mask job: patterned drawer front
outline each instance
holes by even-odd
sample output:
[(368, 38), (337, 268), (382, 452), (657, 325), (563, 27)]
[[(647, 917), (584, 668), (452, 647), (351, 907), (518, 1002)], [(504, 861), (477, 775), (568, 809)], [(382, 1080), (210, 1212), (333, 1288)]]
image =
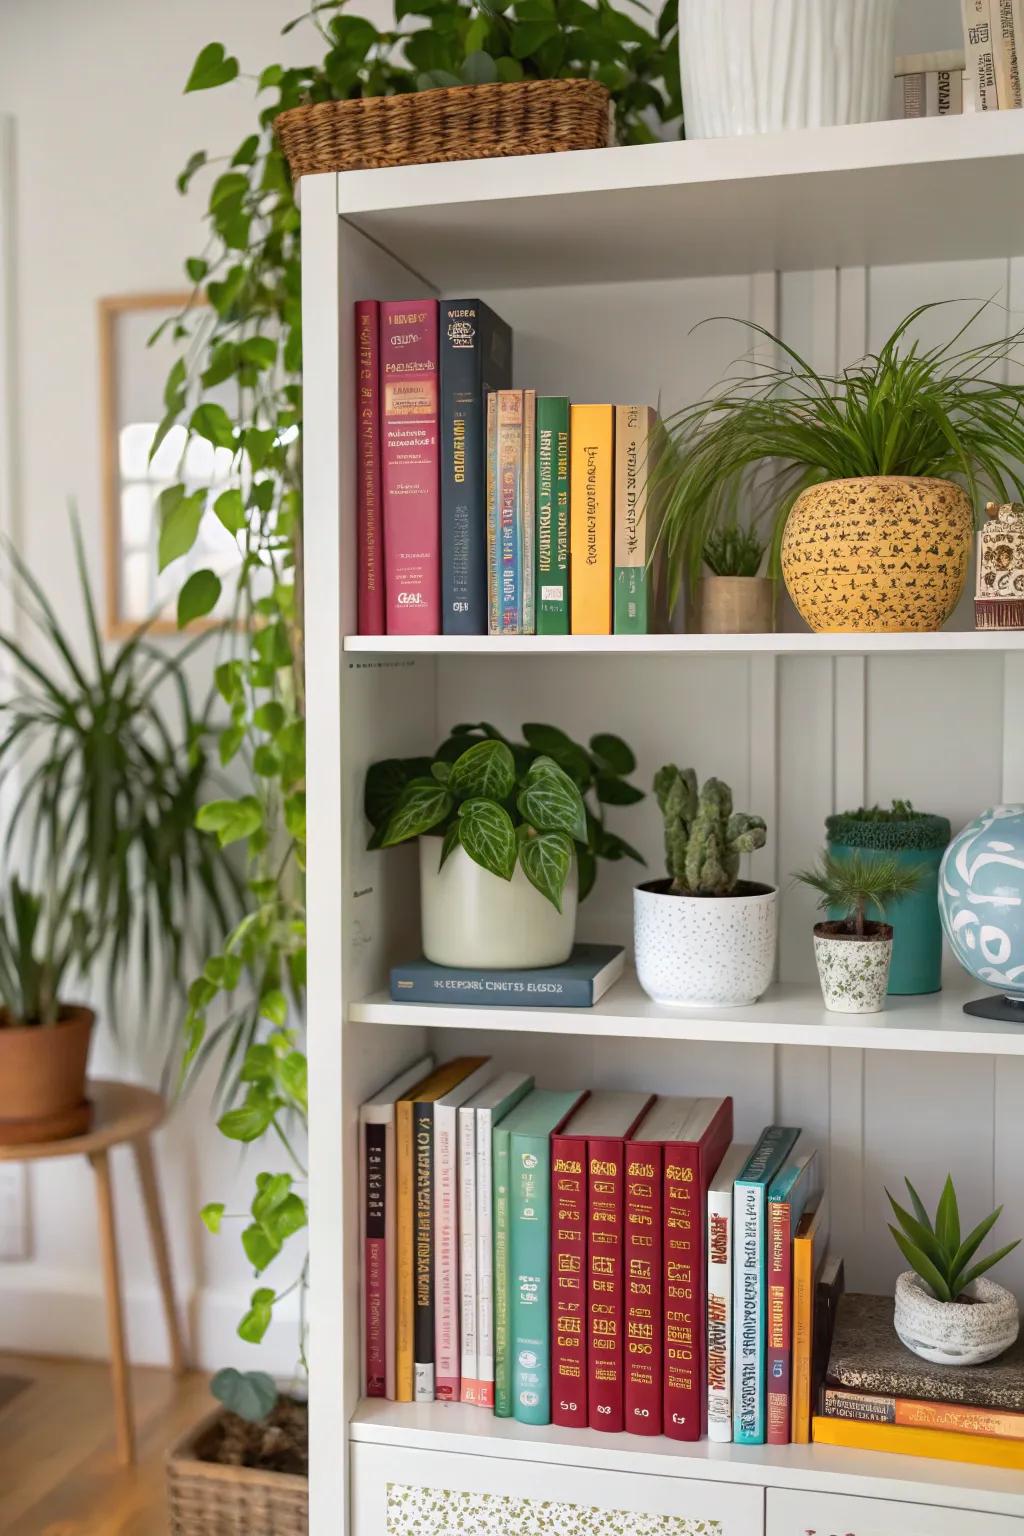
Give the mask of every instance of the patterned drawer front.
[(352, 1447), (352, 1488), (353, 1536), (764, 1536), (762, 1489), (666, 1477), (645, 1478), (587, 1468), (399, 1449), (358, 1443)]
[(875, 1499), (768, 1489), (766, 1536), (1024, 1536), (1024, 1518)]

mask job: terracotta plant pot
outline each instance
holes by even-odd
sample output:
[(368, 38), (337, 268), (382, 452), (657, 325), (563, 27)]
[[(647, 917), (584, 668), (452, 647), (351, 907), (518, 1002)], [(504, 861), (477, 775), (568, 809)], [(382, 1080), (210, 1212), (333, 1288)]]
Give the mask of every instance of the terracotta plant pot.
[(893, 928), (884, 923), (866, 923), (864, 939), (844, 932), (840, 923), (820, 923), (814, 927), (814, 949), (825, 1007), (831, 1011), (854, 1014), (876, 1013), (884, 1010), (893, 948)]
[(787, 520), (781, 551), (782, 570), (788, 591), (803, 620), (816, 632), (913, 632), (938, 630), (951, 614), (961, 594), (970, 564), (974, 508), (963, 489), (945, 480), (894, 476), (831, 481), (806, 489), (797, 500)]
[(0, 1145), (25, 1144), (79, 1133), (88, 1128), (90, 1113), (85, 1097), (85, 1077), (94, 1013), (85, 1007), (64, 1006), (56, 1026), (0, 1026)]
[(896, 1285), (894, 1327), (902, 1343), (923, 1359), (943, 1365), (978, 1365), (997, 1358), (1015, 1342), (1019, 1331), (1019, 1313), (1016, 1298), (1005, 1288), (983, 1276), (969, 1286), (965, 1294), (971, 1298), (969, 1302), (943, 1302), (938, 1300), (920, 1276), (911, 1270), (899, 1275)]
[(741, 577), (712, 575), (701, 578), (699, 592), (700, 632), (707, 634), (737, 634), (770, 633), (774, 629), (772, 580), (766, 577)]

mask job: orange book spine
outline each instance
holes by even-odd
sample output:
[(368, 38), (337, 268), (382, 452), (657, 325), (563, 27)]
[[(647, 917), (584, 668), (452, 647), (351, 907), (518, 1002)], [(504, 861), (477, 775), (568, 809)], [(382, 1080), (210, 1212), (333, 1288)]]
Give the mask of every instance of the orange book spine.
[(572, 405), (571, 410), (570, 544), (571, 581), (570, 579), (571, 631), (577, 634), (611, 634), (612, 623), (614, 459), (614, 407), (609, 405)]
[(1010, 1440), (1024, 1440), (1024, 1413), (934, 1401), (912, 1400), (888, 1396), (867, 1394), (829, 1387), (825, 1389), (822, 1406), (824, 1416), (854, 1421), (936, 1430)]
[(861, 1422), (817, 1416), (813, 1419), (812, 1433), (813, 1443), (996, 1467), (1017, 1471), (1024, 1470), (1024, 1444), (1019, 1442), (925, 1428)]
[(798, 1234), (793, 1244), (792, 1353), (792, 1369), (791, 1440), (793, 1444), (808, 1444), (810, 1439), (812, 1330), (814, 1291), (813, 1240)]
[(395, 1395), (398, 1402), (413, 1402), (414, 1357), (413, 1340), (414, 1318), (413, 1267), (413, 1173), (412, 1136), (413, 1102), (408, 1099), (400, 1099), (396, 1105), (395, 1137), (396, 1145), (395, 1306)]

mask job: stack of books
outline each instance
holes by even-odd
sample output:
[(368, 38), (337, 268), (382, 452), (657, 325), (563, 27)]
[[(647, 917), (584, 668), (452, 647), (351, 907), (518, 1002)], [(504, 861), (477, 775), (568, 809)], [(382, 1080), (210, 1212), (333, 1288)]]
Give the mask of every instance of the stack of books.
[(652, 579), (655, 518), (648, 506), (647, 482), (656, 434), (656, 412), (643, 404), (574, 404), (568, 398), (512, 388), (512, 337), (508, 326), (479, 299), (434, 300), (360, 301), (355, 305), (356, 373), (358, 624), (360, 634), (420, 635), (643, 634), (654, 628)]
[(752, 1146), (734, 1144), (732, 1098), (659, 1096), (641, 1091), (538, 1089), (528, 1071), (502, 1071), (484, 1058), (465, 1057), (438, 1067), (426, 1057), (362, 1108), (361, 1121), (364, 1392), (405, 1402), (461, 1402), (524, 1422), (694, 1440), (704, 1436), (753, 1444), (809, 1439), (816, 1290), (828, 1230), (817, 1156), (794, 1128), (768, 1127)]
[(1020, 108), (1022, 104), (1020, 65), (1024, 44), (1024, 3), (1020, 0), (961, 0), (965, 53), (965, 70), (962, 87), (964, 111), (987, 111)]

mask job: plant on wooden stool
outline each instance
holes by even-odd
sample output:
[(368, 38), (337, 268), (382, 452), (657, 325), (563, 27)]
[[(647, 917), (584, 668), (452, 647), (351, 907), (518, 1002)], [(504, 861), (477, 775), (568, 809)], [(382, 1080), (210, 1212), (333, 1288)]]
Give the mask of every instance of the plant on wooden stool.
[[(814, 926), (815, 953), (826, 1007), (834, 1011), (853, 1013), (875, 1013), (884, 1006), (892, 955), (893, 927), (883, 920), (888, 906), (913, 893), (924, 879), (923, 867), (901, 865), (895, 856), (868, 856), (858, 848), (840, 858), (826, 851), (817, 867), (797, 873), (794, 878), (819, 893), (819, 909), (826, 912), (833, 908), (844, 914), (840, 919), (820, 922)], [(868, 910), (878, 913), (879, 920), (867, 918)]]

